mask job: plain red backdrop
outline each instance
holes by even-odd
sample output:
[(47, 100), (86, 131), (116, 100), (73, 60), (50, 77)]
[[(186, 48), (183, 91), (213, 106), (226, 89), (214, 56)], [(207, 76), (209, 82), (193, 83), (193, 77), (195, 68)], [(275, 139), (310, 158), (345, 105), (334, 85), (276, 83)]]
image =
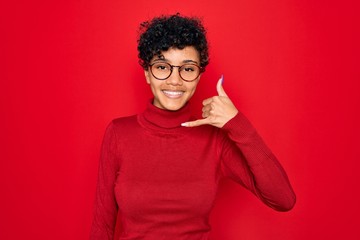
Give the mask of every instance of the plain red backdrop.
[(85, 1), (1, 1), (0, 6), (1, 53), (0, 78), (1, 119), (0, 132), (1, 149), (0, 170), (0, 240), (20, 239), (87, 240), (91, 223), (100, 145), (106, 125), (115, 117), (134, 114), (142, 110), (151, 95), (137, 60), (136, 42), (139, 23), (158, 14), (179, 12), (202, 17), (207, 28), (211, 49), (211, 62), (201, 81), (193, 100), (194, 114), (200, 109), (201, 100), (215, 94), (215, 83), (222, 73), (225, 77), (224, 88), (240, 110), (250, 119), (285, 167), (298, 197), (296, 207), (288, 213), (279, 213), (268, 208), (241, 187), (229, 181), (223, 182), (211, 219), (214, 239), (223, 240), (246, 239), (250, 240), (356, 239), (360, 238), (358, 226), (360, 196), (359, 191), (359, 90), (359, 9), (357, 1), (266, 1), (262, 0), (202, 1)]

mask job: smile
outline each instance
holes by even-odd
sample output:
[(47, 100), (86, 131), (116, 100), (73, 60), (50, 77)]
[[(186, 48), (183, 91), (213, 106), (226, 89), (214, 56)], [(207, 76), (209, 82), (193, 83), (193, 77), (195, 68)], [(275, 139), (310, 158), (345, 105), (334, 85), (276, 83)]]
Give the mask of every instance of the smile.
[(162, 91), (167, 97), (172, 98), (177, 98), (181, 97), (184, 93), (184, 91), (176, 91), (166, 90), (162, 90)]

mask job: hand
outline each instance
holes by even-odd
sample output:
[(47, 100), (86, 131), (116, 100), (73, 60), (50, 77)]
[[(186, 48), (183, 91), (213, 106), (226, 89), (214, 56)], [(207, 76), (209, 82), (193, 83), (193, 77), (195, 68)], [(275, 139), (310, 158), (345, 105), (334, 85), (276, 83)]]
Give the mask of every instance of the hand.
[(187, 127), (194, 127), (206, 124), (221, 128), (230, 120), (237, 115), (238, 111), (230, 99), (225, 92), (222, 86), (223, 78), (222, 76), (217, 83), (217, 89), (218, 95), (204, 100), (203, 102), (202, 115), (203, 119), (183, 123), (180, 125)]

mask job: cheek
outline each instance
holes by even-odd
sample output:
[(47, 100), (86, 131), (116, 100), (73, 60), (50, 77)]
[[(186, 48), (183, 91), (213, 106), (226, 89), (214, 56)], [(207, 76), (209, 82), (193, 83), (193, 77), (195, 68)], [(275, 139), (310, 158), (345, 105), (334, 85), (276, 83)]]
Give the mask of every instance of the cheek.
[(190, 88), (187, 89), (191, 89), (190, 90), (192, 96), (195, 92), (197, 87), (198, 82), (196, 82), (196, 83), (188, 87)]
[(155, 96), (156, 93), (156, 86), (155, 86), (150, 82), (149, 84), (152, 92)]
[(160, 90), (161, 86), (162, 83), (157, 81), (152, 80), (154, 79), (149, 79), (148, 81), (147, 79), (148, 85), (149, 83), (151, 89), (154, 94), (155, 92)]

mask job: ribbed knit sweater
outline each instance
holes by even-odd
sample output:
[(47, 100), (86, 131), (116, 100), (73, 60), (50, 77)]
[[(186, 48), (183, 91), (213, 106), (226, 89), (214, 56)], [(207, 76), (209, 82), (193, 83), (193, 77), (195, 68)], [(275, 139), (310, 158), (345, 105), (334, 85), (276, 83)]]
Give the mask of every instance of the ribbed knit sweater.
[(182, 127), (181, 123), (192, 120), (188, 104), (178, 111), (167, 111), (158, 108), (149, 103), (145, 111), (137, 115), (115, 119), (108, 125), (103, 141), (100, 160), (94, 216), (90, 237), (91, 240), (112, 240), (116, 231), (119, 240), (178, 240), (203, 240), (208, 239), (210, 228), (208, 220), (218, 188), (219, 180), (224, 177), (228, 177), (253, 192), (261, 201), (278, 211), (285, 211), (291, 209), (295, 202), (295, 196), (285, 172), (276, 158), (244, 115), (240, 112), (220, 129), (212, 126), (206, 125), (192, 128)]

